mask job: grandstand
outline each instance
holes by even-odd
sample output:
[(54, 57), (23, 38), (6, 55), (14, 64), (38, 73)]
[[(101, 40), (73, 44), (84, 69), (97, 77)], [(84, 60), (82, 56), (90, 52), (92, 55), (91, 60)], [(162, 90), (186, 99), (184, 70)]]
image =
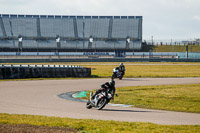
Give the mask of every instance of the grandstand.
[[(99, 52), (111, 52), (118, 51), (127, 52), (136, 51), (141, 49), (142, 37), (142, 16), (69, 16), (47, 15), (24, 15), (4, 14), (0, 14), (0, 48), (2, 52), (39, 52)], [(19, 38), (23, 38), (23, 42), (19, 42)]]

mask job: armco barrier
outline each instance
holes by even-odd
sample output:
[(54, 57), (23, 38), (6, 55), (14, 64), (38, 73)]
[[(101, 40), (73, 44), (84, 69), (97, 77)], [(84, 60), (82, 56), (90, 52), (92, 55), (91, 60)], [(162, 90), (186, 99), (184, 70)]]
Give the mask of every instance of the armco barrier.
[(74, 66), (56, 65), (0, 65), (0, 79), (11, 79), (30, 78), (54, 78), (73, 77), (87, 77), (91, 76), (91, 68), (86, 68), (79, 66)]

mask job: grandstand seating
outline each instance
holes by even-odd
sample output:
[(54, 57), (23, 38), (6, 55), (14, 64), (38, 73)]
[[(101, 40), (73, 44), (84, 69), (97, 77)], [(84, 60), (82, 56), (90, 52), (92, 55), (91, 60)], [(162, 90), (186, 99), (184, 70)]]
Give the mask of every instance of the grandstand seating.
[(114, 38), (123, 38), (129, 36), (136, 38), (138, 38), (138, 21), (140, 20), (136, 19), (132, 20), (133, 19), (128, 20), (124, 19), (126, 20), (122, 19), (123, 20), (116, 19), (118, 20), (113, 20), (113, 30), (112, 34)]
[(18, 37), (18, 35), (20, 35), (30, 37), (36, 37), (37, 35), (37, 29), (36, 20), (31, 18), (13, 18), (9, 20), (11, 21), (10, 22), (12, 26), (13, 37), (14, 36)]
[[(93, 36), (91, 37), (98, 38), (108, 38), (108, 34), (109, 20), (107, 19), (86, 19), (84, 20), (77, 20), (78, 29), (78, 33), (79, 37), (88, 37), (87, 38), (91, 35)], [(84, 31), (83, 29), (84, 26)], [(84, 33), (84, 36), (83, 35)]]
[[(24, 49), (29, 48), (35, 49), (46, 48), (46, 49), (51, 48), (55, 49), (57, 46), (55, 39), (58, 34), (61, 39), (61, 49), (81, 49), (85, 50), (90, 49), (111, 49), (109, 50), (122, 49), (128, 50), (137, 49), (141, 49), (142, 35), (142, 16), (64, 16), (42, 15), (16, 15), (0, 14), (0, 47), (5, 48), (18, 48), (18, 38), (20, 34), (23, 39), (23, 44), (22, 46)], [(88, 41), (89, 37), (93, 37), (94, 41), (92, 43), (91, 48)], [(126, 41), (127, 37), (129, 37), (131, 41), (127, 48)]]
[(10, 40), (0, 40), (0, 46), (3, 48), (11, 48), (15, 47), (15, 45), (14, 41)]
[[(29, 48), (38, 47), (37, 44), (37, 42), (32, 40), (24, 40), (23, 43), (23, 48)], [(16, 43), (18, 43), (17, 41)]]
[(41, 36), (46, 37), (50, 37), (55, 38), (57, 34), (58, 35), (62, 37), (74, 37), (74, 33), (73, 20), (71, 19), (54, 19), (48, 18), (50, 19), (41, 18), (40, 20)]

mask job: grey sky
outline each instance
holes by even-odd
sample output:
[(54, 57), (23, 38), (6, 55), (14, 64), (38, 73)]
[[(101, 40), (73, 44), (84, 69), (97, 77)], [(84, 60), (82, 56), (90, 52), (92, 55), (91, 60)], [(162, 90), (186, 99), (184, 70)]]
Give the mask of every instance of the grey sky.
[(150, 40), (152, 35), (155, 40), (166, 39), (170, 40), (171, 39), (175, 40), (179, 39), (186, 40), (197, 38), (200, 38), (200, 0), (47, 0), (0, 0), (0, 14), (21, 14), (54, 15), (113, 15), (143, 16), (143, 40)]

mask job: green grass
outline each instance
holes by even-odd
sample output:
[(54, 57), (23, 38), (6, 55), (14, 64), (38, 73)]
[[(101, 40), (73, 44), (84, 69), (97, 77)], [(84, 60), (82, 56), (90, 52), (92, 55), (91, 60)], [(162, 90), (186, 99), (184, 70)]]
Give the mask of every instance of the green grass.
[[(126, 70), (125, 77), (131, 78), (134, 77), (138, 78), (139, 77), (150, 77), (148, 78), (155, 77), (200, 77), (200, 65), (161, 65), (126, 65), (126, 63), (125, 62)], [(96, 66), (88, 65), (84, 66), (92, 68), (92, 75), (95, 75), (99, 77), (111, 77), (112, 73), (112, 69), (116, 66), (112, 65), (94, 65)]]
[[(157, 77), (200, 77), (200, 63), (170, 63), (172, 62), (166, 63), (141, 63), (135, 62), (137, 63), (129, 62), (125, 62), (126, 72), (125, 77), (131, 78), (135, 77), (136, 78), (144, 77), (142, 78), (150, 77), (148, 78)], [(92, 78), (107, 78), (111, 77), (113, 68), (117, 67), (120, 64), (117, 62), (68, 62), (66, 63), (49, 63), (52, 65), (80, 65), (86, 67), (92, 68)], [(39, 64), (46, 64), (44, 63), (36, 63)]]
[[(115, 97), (114, 101), (111, 101), (111, 103), (122, 104), (132, 105), (134, 107), (143, 108), (154, 109), (163, 110), (176, 111), (185, 112), (200, 113), (200, 84), (188, 84), (186, 85), (169, 85), (149, 86), (138, 86), (126, 87), (116, 88), (116, 94), (120, 95), (117, 97)], [(87, 97), (83, 97), (82, 99), (87, 99), (89, 98), (89, 94), (88, 92)]]
[(117, 88), (115, 93), (119, 94), (119, 97), (116, 97), (113, 103), (118, 103), (132, 105), (135, 107), (146, 108), (154, 109), (169, 110), (174, 111), (191, 112), (200, 113), (200, 84), (191, 84), (187, 85), (171, 85), (151, 86), (145, 86), (127, 87)]
[[(178, 46), (180, 45), (164, 45), (162, 46), (154, 46), (153, 49), (154, 52), (186, 52), (186, 46), (182, 45)], [(200, 52), (200, 45), (188, 45), (188, 51), (191, 52)]]
[(149, 123), (133, 122), (127, 122), (109, 121), (101, 120), (81, 119), (62, 118), (56, 117), (37, 116), (29, 115), (17, 115), (11, 114), (13, 115), (7, 114), (0, 114), (0, 123), (3, 124), (28, 124), (40, 126), (46, 126), (50, 127), (54, 126), (61, 127), (68, 127), (73, 128), (79, 131), (79, 132), (100, 133), (108, 133), (106, 132), (115, 133), (122, 133), (120, 132), (131, 133), (145, 132), (149, 133), (152, 132), (161, 133), (165, 132), (170, 133), (191, 133), (200, 132), (200, 125), (161, 125)]

